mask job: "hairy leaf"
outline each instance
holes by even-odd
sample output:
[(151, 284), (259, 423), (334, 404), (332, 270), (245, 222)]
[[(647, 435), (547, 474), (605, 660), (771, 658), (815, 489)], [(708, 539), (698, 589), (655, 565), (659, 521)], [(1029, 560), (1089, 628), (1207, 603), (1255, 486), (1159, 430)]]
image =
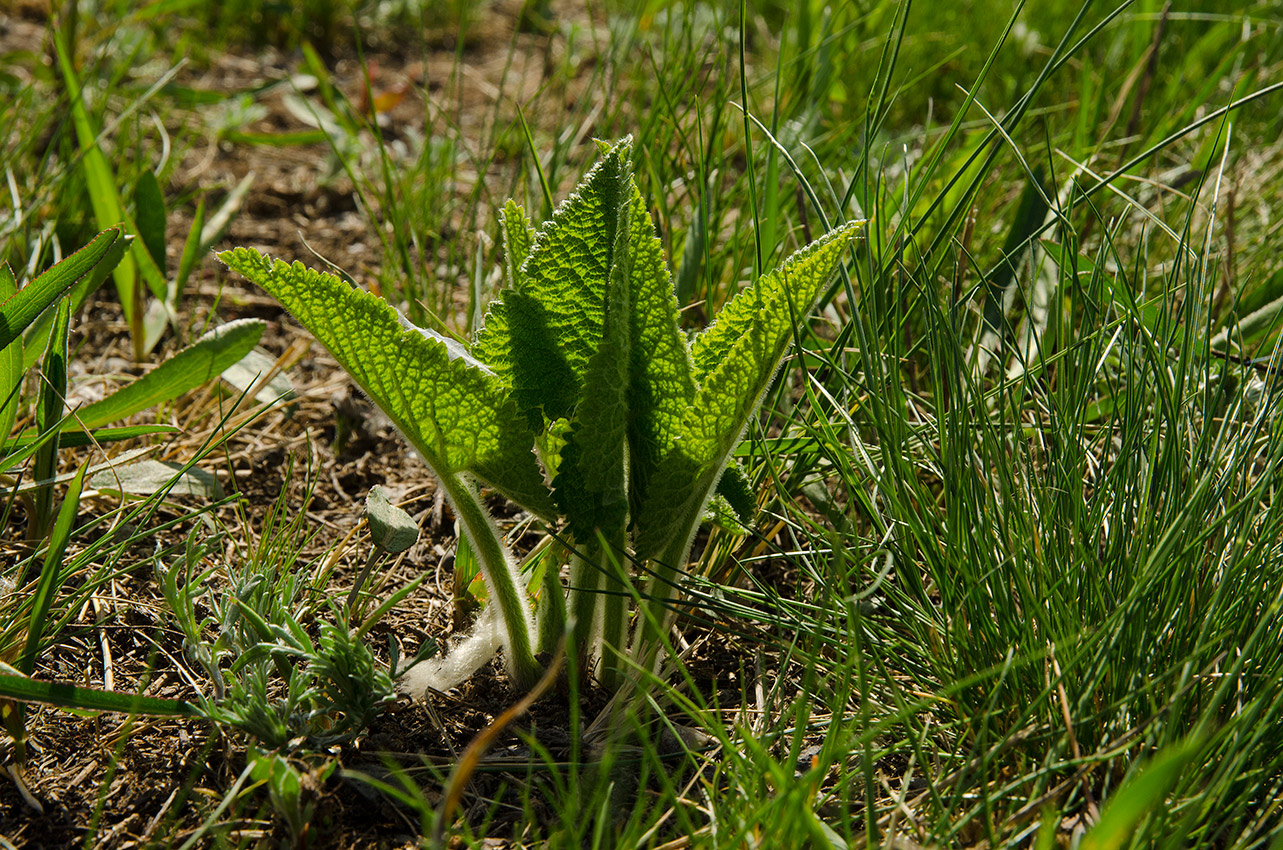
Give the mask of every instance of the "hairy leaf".
[(719, 314), (714, 324), (696, 338), (692, 350), (698, 392), (688, 406), (674, 449), (663, 459), (652, 481), (645, 507), (638, 521), (638, 555), (654, 558), (671, 544), (683, 545), (694, 529), (692, 518), (698, 519), (749, 420), (756, 411), (790, 343), (795, 323), (803, 318), (835, 272), (853, 234), (863, 222), (846, 223), (793, 255), (780, 268), (765, 275), (735, 297)]
[[(593, 539), (596, 528), (612, 534), (623, 529), (628, 507), (627, 475), (628, 471), (629, 370), (631, 363), (631, 336), (629, 324), (631, 305), (626, 221), (619, 222), (603, 318), (603, 331), (599, 347), (590, 359), (585, 376), (583, 396), (576, 409), (567, 442), (562, 451), (558, 477), (554, 483), (558, 504), (566, 514), (572, 534), (582, 543)], [(629, 209), (625, 205), (620, 211), (625, 220)]]
[(662, 244), (656, 234), (641, 193), (634, 184), (631, 188), (630, 212), (628, 219), (630, 245), (629, 256), (631, 355), (629, 394), (632, 498), (634, 511), (645, 500), (648, 482), (660, 460), (670, 449), (677, 437), (683, 418), (695, 392), (690, 352), (678, 322), (678, 307)]
[(742, 468), (733, 461), (725, 470), (717, 484), (716, 493), (725, 499), (729, 507), (734, 511), (736, 519), (741, 525), (748, 526), (752, 524), (757, 510), (756, 498), (751, 483)]
[(469, 471), (523, 506), (545, 516), (552, 512), (551, 499), (532, 451), (533, 435), (509, 399), (503, 383), (489, 370), (436, 335), (405, 328), (394, 309), (379, 297), (353, 288), (335, 276), (270, 259), (253, 250), (240, 248), (219, 254), (221, 261), (271, 293), (330, 351), (363, 391), (383, 409), (440, 479)]
[(122, 239), (123, 227), (115, 226), (103, 231), (83, 248), (51, 267), (26, 286), (6, 298), (0, 305), (0, 348), (4, 348), (64, 292), (100, 265), (111, 266), (120, 261), (129, 240)]
[(523, 412), (540, 411), (549, 421), (572, 416), (589, 361), (599, 347), (604, 313), (604, 298), (613, 252), (619, 210), (627, 196), (624, 175), (630, 144), (627, 140), (616, 146), (591, 170), (577, 189), (536, 233), (529, 254), (518, 273), (518, 288), (508, 289), (490, 311), (473, 347), (474, 354), (513, 387), (514, 395)]
[(506, 203), (501, 213), (501, 222), (504, 259), (510, 288), (520, 288), (520, 278), (519, 270), (530, 254), (535, 231), (523, 207), (510, 199)]

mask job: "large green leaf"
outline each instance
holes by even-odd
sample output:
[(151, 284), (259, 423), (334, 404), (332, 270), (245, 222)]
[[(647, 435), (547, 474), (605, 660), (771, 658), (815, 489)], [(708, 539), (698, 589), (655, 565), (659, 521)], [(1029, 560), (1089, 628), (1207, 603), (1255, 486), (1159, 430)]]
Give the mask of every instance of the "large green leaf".
[[(80, 82), (76, 74), (71, 56), (60, 31), (55, 31), (54, 36), (56, 54), (71, 104), (72, 121), (82, 152), (81, 164), (90, 188), (89, 195), (97, 223), (104, 228), (122, 221), (132, 233), (141, 232), (121, 202), (112, 168), (98, 143), (97, 132), (83, 100)], [(134, 283), (136, 273), (140, 274), (156, 298), (164, 299), (166, 292), (166, 280), (142, 241), (132, 244), (132, 252), (122, 257), (114, 272), (123, 311), (133, 327), (135, 303)]]
[(532, 450), (533, 435), (511, 401), (503, 384), (491, 371), (468, 355), (461, 347), (429, 331), (405, 327), (396, 311), (381, 298), (351, 287), (336, 276), (270, 259), (253, 250), (240, 248), (218, 254), (222, 262), (271, 293), (329, 350), (364, 392), (382, 408), (441, 480), (469, 471), (528, 509), (546, 516), (552, 514), (552, 502)]
[(518, 271), (517, 288), (507, 290), (491, 309), (473, 347), (474, 353), (510, 385), (524, 414), (539, 413), (548, 419), (570, 418), (579, 399), (588, 362), (600, 345), (606, 292), (620, 210), (628, 196), (629, 181), (624, 178), (631, 142), (625, 141), (611, 149), (536, 233), (528, 256)]
[(763, 276), (729, 302), (712, 325), (697, 337), (691, 349), (698, 388), (686, 411), (675, 446), (659, 463), (638, 522), (637, 550), (640, 557), (655, 557), (675, 546), (684, 547), (748, 423), (757, 410), (791, 342), (796, 323), (802, 319), (836, 272), (842, 255), (862, 221), (844, 224), (790, 257), (782, 267)]
[(627, 254), (630, 248), (626, 227), (619, 227), (603, 312), (603, 330), (598, 349), (589, 360), (584, 378), (582, 397), (577, 405), (554, 484), (558, 504), (566, 516), (571, 533), (582, 543), (592, 541), (598, 528), (611, 535), (624, 528), (628, 505), (628, 470), (629, 372), (631, 360), (631, 337), (629, 323), (631, 307)]
[(680, 328), (674, 286), (665, 258), (662, 244), (656, 234), (643, 197), (633, 184), (628, 218), (631, 350), (629, 397), (629, 438), (631, 450), (631, 497), (634, 511), (644, 502), (650, 476), (676, 439), (687, 409), (694, 395), (691, 357), (685, 337)]

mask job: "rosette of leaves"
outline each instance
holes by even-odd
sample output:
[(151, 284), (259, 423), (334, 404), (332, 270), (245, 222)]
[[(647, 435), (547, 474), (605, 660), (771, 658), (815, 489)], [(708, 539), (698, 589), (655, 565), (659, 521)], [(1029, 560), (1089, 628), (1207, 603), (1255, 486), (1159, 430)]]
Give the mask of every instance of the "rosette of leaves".
[(615, 681), (628, 630), (628, 564), (651, 561), (654, 576), (641, 597), (653, 609), (646, 621), (663, 622), (674, 571), (685, 563), (706, 507), (719, 488), (740, 510), (751, 510), (745, 480), (730, 458), (792, 343), (794, 329), (835, 274), (860, 221), (841, 225), (735, 295), (710, 327), (690, 339), (680, 330), (671, 274), (631, 168), (631, 139), (611, 145), (569, 198), (536, 230), (519, 205), (509, 201), (501, 218), (508, 284), (470, 347), (410, 324), (387, 303), (334, 277), (239, 248), (219, 255), (226, 264), (269, 291), (325, 345), (372, 400), (379, 404), (431, 467), (460, 521), (499, 613), (508, 669), (518, 687), (530, 687), (540, 674), (533, 650), (559, 637), (556, 628), (536, 629), (523, 577), (481, 500), (477, 485), (486, 483), (547, 522), (560, 524), (573, 544), (570, 599), (541, 606), (546, 624), (559, 624), (572, 614), (577, 645), (601, 660), (606, 679)]

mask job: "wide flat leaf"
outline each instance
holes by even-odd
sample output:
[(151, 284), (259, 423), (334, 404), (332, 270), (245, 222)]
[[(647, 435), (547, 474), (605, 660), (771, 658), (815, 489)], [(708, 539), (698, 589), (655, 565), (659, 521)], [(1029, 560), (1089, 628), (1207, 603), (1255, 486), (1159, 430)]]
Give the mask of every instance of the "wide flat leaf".
[(677, 300), (661, 242), (657, 236), (643, 197), (633, 184), (628, 218), (631, 343), (631, 357), (629, 393), (629, 438), (631, 450), (631, 498), (635, 511), (644, 502), (649, 479), (661, 459), (672, 447), (695, 391), (690, 351), (679, 324)]
[[(81, 164), (90, 188), (90, 201), (98, 224), (105, 228), (122, 221), (131, 233), (140, 233), (139, 228), (125, 208), (118, 193), (114, 173), (98, 142), (98, 133), (86, 108), (70, 53), (60, 32), (54, 32), (56, 54), (71, 104), (72, 121), (82, 152)], [(166, 283), (163, 275), (143, 243), (139, 241), (132, 244), (132, 249), (113, 270), (123, 311), (131, 323), (135, 308), (133, 287), (136, 273), (140, 274), (155, 297), (165, 299)]]
[(637, 553), (642, 557), (655, 557), (672, 545), (685, 545), (751, 417), (755, 414), (791, 342), (795, 323), (802, 320), (832, 277), (853, 235), (864, 222), (854, 222), (841, 226), (790, 257), (782, 267), (763, 276), (739, 294), (720, 312), (715, 323), (697, 337), (691, 349), (698, 389), (684, 416), (677, 442), (656, 470), (638, 525)]
[(623, 530), (628, 509), (628, 464), (629, 384), (631, 361), (631, 299), (628, 254), (630, 246), (626, 224), (628, 210), (625, 206), (616, 238), (603, 318), (603, 331), (598, 349), (590, 359), (584, 376), (583, 393), (574, 415), (554, 486), (557, 501), (568, 520), (570, 531), (581, 544), (594, 540), (596, 529), (612, 535)]
[(134, 463), (115, 466), (97, 473), (89, 480), (90, 487), (101, 492), (149, 496), (164, 490), (170, 496), (194, 496), (209, 499), (223, 498), (223, 490), (214, 473), (195, 467), (186, 467), (181, 464), (145, 459)]
[(363, 391), (383, 409), (440, 479), (470, 471), (528, 509), (545, 516), (552, 513), (552, 502), (532, 450), (533, 435), (510, 399), (502, 381), (463, 352), (452, 349), (438, 336), (403, 326), (396, 311), (381, 298), (351, 287), (336, 276), (270, 259), (253, 250), (240, 248), (218, 254), (223, 262), (273, 295), (328, 349)]
[(251, 351), (263, 332), (265, 323), (257, 319), (242, 319), (227, 323), (208, 332), (197, 341), (142, 377), (104, 399), (81, 409), (75, 418), (83, 428), (91, 429), (172, 400), (187, 391), (216, 378), (226, 369), (239, 361)]
[(864, 225), (863, 220), (843, 224), (793, 254), (778, 268), (764, 275), (726, 304), (709, 327), (695, 337), (692, 346), (696, 382), (702, 384), (708, 375), (738, 348), (748, 354), (768, 382), (791, 339), (794, 325), (805, 318), (814, 302), (836, 271), (838, 261), (856, 231)]
[(625, 141), (611, 149), (536, 233), (527, 258), (518, 271), (518, 288), (508, 289), (487, 315), (472, 352), (510, 385), (523, 412), (540, 411), (549, 420), (570, 417), (578, 400), (587, 363), (599, 347), (604, 311), (604, 301), (620, 209), (631, 194), (626, 176), (630, 141)]

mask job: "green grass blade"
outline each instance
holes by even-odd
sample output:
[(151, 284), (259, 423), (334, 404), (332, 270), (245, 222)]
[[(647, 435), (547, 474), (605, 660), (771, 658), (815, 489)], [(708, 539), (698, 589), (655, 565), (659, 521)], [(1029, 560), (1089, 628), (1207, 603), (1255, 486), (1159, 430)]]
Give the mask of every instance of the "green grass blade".
[(80, 410), (76, 418), (83, 428), (92, 429), (172, 400), (183, 393), (217, 377), (226, 369), (238, 362), (251, 351), (263, 332), (266, 323), (256, 319), (243, 319), (227, 323), (209, 332), (196, 342), (139, 379), (102, 400)]
[(156, 716), (204, 716), (198, 704), (186, 701), (126, 694), (81, 687), (63, 682), (42, 681), (0, 671), (0, 696), (18, 701), (40, 703), (77, 710), (105, 711)]
[[(82, 163), (89, 186), (91, 202), (98, 225), (105, 228), (123, 221), (134, 234), (141, 232), (121, 201), (113, 171), (98, 143), (96, 130), (85, 106), (80, 83), (61, 32), (55, 29), (54, 40), (60, 69), (70, 102), (73, 122), (82, 153)], [(145, 245), (140, 241), (129, 254), (123, 256), (113, 272), (125, 317), (135, 330), (135, 285), (137, 274), (141, 275), (155, 297), (164, 300), (167, 288), (165, 278)], [(142, 342), (135, 332), (135, 346)]]
[(123, 238), (123, 227), (116, 225), (106, 229), (78, 251), (48, 269), (15, 294), (8, 294), (0, 305), (0, 348), (5, 348), (62, 294), (98, 267), (109, 267), (120, 260), (129, 241)]
[(31, 457), (44, 446), (47, 441), (56, 437), (65, 420), (60, 420), (39, 434), (24, 435), (24, 444), (20, 447), (16, 448), (9, 454), (0, 459), (0, 472), (8, 472)]
[[(23, 367), (23, 342), (21, 336), (17, 335), (8, 343), (0, 347), (0, 456), (11, 447), (8, 440), (16, 419), (20, 398), (19, 390), (25, 371)], [(6, 304), (17, 294), (17, 283), (8, 265), (0, 262), (0, 304)]]
[(62, 573), (63, 559), (72, 531), (79, 504), (80, 495), (89, 466), (87, 462), (82, 466), (69, 486), (48, 541), (48, 548), (38, 584), (32, 600), (25, 645), (18, 666), (19, 671), (29, 676), (34, 670), (47, 618), (59, 589), (59, 578)]
[[(113, 172), (97, 142), (97, 134), (84, 103), (80, 83), (61, 32), (55, 30), (54, 41), (60, 68), (67, 91), (73, 123), (82, 153), (82, 164), (96, 221), (102, 228), (125, 220), (124, 210), (117, 191)], [(135, 283), (137, 271), (136, 262), (131, 254), (124, 256), (113, 271), (118, 293), (126, 319), (132, 326), (135, 309)]]
[(171, 305), (176, 309), (186, 287), (186, 283), (197, 261), (205, 252), (202, 246), (202, 232), (205, 226), (206, 214), (205, 201), (202, 197), (197, 206), (173, 282), (170, 294)]
[[(50, 337), (45, 353), (37, 400), (36, 417), (36, 430), (43, 434), (56, 427), (63, 418), (67, 381), (68, 340), (70, 317), (70, 302), (63, 298), (57, 307)], [(51, 480), (56, 476), (59, 439), (56, 433), (41, 444), (35, 455), (33, 472), (37, 481)], [(34, 498), (33, 516), (28, 532), (37, 537), (43, 535), (52, 512), (53, 498), (53, 485), (49, 484), (38, 488)]]
[[(61, 431), (59, 438), (60, 446), (65, 449), (118, 442), (159, 434), (173, 434), (179, 432), (179, 428), (169, 425), (154, 424), (146, 425), (96, 429), (89, 432), (77, 429)], [(6, 470), (25, 459), (20, 453), (33, 447), (40, 442), (41, 436), (30, 429), (13, 438), (5, 447), (14, 454), (0, 458), (0, 470)], [(63, 422), (69, 424), (75, 424), (72, 418)]]
[(1099, 821), (1084, 837), (1080, 846), (1083, 850), (1118, 850), (1129, 845), (1144, 818), (1163, 802), (1178, 780), (1184, 767), (1193, 760), (1200, 750), (1199, 741), (1187, 739), (1163, 750), (1151, 763), (1130, 779), (1110, 797), (1101, 814)]

